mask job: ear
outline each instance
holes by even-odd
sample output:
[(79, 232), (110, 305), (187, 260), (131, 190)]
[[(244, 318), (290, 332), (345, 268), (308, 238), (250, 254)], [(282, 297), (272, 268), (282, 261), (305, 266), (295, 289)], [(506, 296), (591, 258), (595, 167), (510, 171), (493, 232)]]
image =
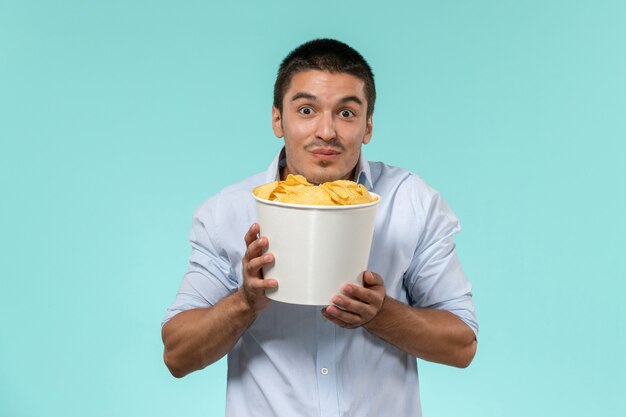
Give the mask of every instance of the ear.
[(373, 121), (372, 116), (369, 116), (366, 123), (366, 131), (363, 140), (363, 144), (368, 144), (370, 141), (372, 136), (373, 130)]
[(281, 139), (284, 135), (284, 134), (282, 126), (282, 117), (280, 111), (274, 106), (272, 106), (272, 128), (276, 137)]

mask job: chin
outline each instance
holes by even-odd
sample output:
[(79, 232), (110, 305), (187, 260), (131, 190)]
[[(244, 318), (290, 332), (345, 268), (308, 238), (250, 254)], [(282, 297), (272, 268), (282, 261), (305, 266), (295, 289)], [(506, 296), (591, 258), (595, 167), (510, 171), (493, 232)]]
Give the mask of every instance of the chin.
[(332, 172), (324, 172), (322, 173), (317, 173), (313, 174), (309, 177), (306, 177), (309, 182), (316, 184), (320, 184), (326, 182), (331, 182), (336, 180), (341, 179), (342, 176), (340, 174)]

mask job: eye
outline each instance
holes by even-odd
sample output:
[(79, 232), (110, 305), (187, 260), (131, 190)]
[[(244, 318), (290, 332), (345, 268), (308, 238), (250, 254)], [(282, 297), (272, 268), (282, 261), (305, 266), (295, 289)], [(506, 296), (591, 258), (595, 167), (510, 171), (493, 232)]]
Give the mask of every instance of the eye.
[(342, 117), (347, 118), (353, 117), (355, 116), (353, 112), (351, 110), (345, 109), (340, 112), (340, 113)]
[(302, 108), (298, 110), (300, 114), (307, 115), (307, 116), (312, 114), (313, 112), (312, 108), (307, 106), (306, 107), (302, 107)]

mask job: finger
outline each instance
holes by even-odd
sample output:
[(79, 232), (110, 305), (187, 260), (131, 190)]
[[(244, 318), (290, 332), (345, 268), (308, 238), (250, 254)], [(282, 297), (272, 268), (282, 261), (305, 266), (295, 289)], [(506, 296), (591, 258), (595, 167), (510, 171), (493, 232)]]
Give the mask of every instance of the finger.
[(260, 227), (258, 223), (253, 223), (245, 235), (244, 238), (246, 245), (247, 246), (248, 246), (255, 240), (256, 240), (260, 231)]
[(351, 312), (345, 311), (333, 305), (330, 305), (325, 308), (326, 315), (334, 322), (344, 326), (353, 327), (357, 325), (362, 321), (361, 317)]
[(269, 243), (267, 237), (263, 236), (258, 238), (249, 244), (244, 255), (247, 260), (251, 260), (253, 258), (261, 256), (264, 250), (268, 247)]
[(367, 317), (372, 314), (372, 307), (364, 302), (341, 295), (334, 295), (331, 300), (335, 307), (345, 312), (351, 313), (359, 317), (363, 318)]
[(249, 275), (255, 276), (260, 275), (260, 270), (265, 266), (273, 263), (275, 259), (273, 254), (267, 253), (261, 256), (253, 258), (244, 263), (244, 271)]
[(367, 304), (374, 304), (378, 301), (379, 295), (372, 289), (366, 288), (359, 286), (351, 284), (347, 284), (342, 287), (342, 291), (345, 295), (349, 297), (360, 301)]
[(324, 318), (329, 321), (340, 327), (345, 328), (349, 328), (356, 327), (351, 325), (350, 325), (332, 316), (327, 312), (327, 308), (325, 307), (321, 311)]
[(254, 280), (249, 280), (247, 284), (248, 288), (254, 291), (259, 291), (278, 287), (278, 281), (274, 279), (252, 279)]

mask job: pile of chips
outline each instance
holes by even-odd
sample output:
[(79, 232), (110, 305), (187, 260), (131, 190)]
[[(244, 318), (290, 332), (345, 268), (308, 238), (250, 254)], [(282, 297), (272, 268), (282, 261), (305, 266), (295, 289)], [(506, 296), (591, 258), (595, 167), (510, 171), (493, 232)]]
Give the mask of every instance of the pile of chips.
[(351, 205), (368, 203), (378, 200), (370, 194), (366, 187), (349, 180), (338, 180), (321, 184), (318, 186), (309, 183), (304, 176), (289, 174), (284, 181), (276, 181), (257, 187), (253, 190), (253, 194), (259, 198), (268, 200), (294, 204), (335, 206), (342, 205)]

